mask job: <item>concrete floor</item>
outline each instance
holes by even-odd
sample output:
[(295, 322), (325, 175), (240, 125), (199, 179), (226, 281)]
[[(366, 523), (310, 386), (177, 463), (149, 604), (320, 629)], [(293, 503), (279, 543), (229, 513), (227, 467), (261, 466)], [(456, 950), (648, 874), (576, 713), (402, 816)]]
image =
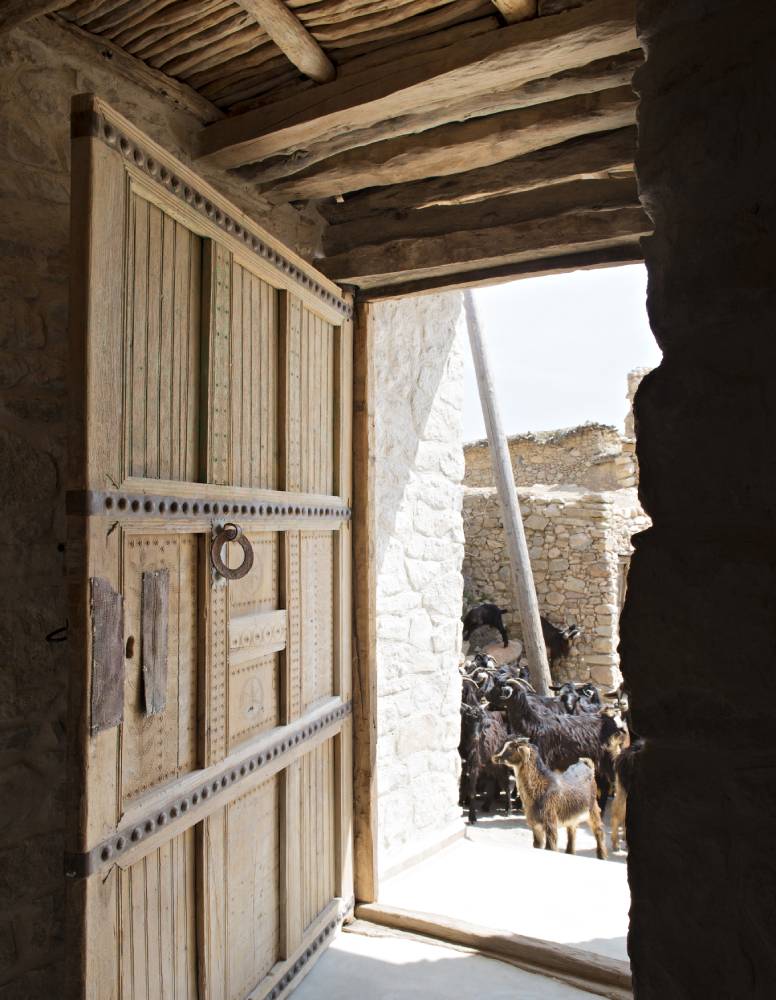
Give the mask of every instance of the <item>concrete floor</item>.
[(508, 964), (478, 956), (440, 944), (421, 941), (399, 935), (366, 936), (357, 931), (344, 931), (331, 945), (293, 994), (294, 1000), (457, 1000), (547, 1000), (584, 1000), (594, 995), (554, 980), (529, 973)]
[[(577, 856), (532, 849), (532, 834), (520, 817), (484, 817), (474, 826), (466, 826), (466, 836), (425, 861), (380, 884), (380, 903), (459, 919), (493, 929), (509, 931), (536, 938), (573, 945), (601, 955), (627, 961), (626, 940), (630, 899), (624, 853), (610, 856), (608, 862), (595, 859), (595, 841), (585, 826), (577, 832)], [(559, 840), (565, 849), (565, 831)]]

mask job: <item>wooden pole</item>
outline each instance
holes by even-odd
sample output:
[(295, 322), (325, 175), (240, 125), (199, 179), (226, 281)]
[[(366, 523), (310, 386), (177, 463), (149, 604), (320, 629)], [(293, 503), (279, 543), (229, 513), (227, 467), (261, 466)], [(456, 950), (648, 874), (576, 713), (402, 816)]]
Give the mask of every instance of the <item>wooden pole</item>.
[(503, 430), (492, 378), (478, 317), (471, 290), (464, 291), (464, 304), (469, 336), (496, 486), (498, 491), (512, 572), (514, 590), (520, 615), (531, 680), (538, 694), (549, 694), (552, 682), (542, 632), (538, 605), (508, 445)]

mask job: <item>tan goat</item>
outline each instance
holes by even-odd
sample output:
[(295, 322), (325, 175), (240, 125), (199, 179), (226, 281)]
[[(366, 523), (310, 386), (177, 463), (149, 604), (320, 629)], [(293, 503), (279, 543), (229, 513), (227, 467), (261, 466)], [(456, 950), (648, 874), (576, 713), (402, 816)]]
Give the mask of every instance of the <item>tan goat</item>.
[(582, 822), (588, 821), (596, 841), (598, 859), (605, 859), (607, 855), (601, 813), (598, 805), (594, 763), (588, 758), (582, 758), (562, 772), (551, 771), (545, 764), (536, 746), (524, 739), (514, 739), (506, 742), (501, 751), (492, 758), (494, 763), (506, 764), (513, 769), (527, 820), (533, 832), (533, 844), (535, 848), (557, 849), (558, 828), (563, 825), (567, 832), (566, 853), (574, 854), (576, 828)]

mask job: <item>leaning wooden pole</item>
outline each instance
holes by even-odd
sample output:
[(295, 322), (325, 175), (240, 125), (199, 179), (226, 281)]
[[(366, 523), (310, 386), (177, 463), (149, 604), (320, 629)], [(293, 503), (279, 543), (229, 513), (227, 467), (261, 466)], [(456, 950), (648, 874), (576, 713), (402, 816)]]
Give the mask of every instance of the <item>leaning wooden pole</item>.
[(490, 369), (477, 313), (471, 290), (465, 290), (464, 302), (468, 331), (495, 480), (499, 497), (513, 579), (513, 587), (520, 615), (531, 680), (538, 693), (548, 695), (552, 681), (543, 638), (538, 604), (507, 440), (504, 434)]

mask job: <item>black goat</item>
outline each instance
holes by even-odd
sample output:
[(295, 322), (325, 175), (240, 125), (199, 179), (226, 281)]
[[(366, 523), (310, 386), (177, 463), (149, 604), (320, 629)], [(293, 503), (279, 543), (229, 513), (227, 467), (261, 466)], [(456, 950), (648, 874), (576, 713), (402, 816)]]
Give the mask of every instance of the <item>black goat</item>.
[(476, 797), (479, 781), (487, 782), (485, 808), (487, 812), (491, 810), (493, 793), (505, 792), (506, 816), (510, 814), (510, 794), (509, 771), (504, 765), (491, 761), (510, 736), (499, 713), (491, 712), (479, 706), (475, 707), (468, 704), (461, 704), (462, 734), (459, 749), (462, 753), (461, 805), (468, 805), (468, 821), (473, 824), (477, 822)]
[(491, 603), (482, 603), (470, 609), (463, 621), (463, 639), (467, 641), (475, 630), (485, 626), (489, 626), (497, 630), (501, 636), (505, 648), (509, 643), (507, 631), (504, 625), (502, 616), (510, 609), (500, 608), (496, 605)]
[(552, 770), (564, 770), (583, 757), (589, 757), (594, 763), (599, 793), (599, 806), (603, 812), (607, 802), (613, 778), (613, 762), (608, 747), (610, 739), (618, 733), (627, 734), (627, 728), (616, 710), (607, 708), (598, 713), (586, 713), (578, 715), (557, 714), (535, 697), (528, 694), (518, 681), (510, 680), (501, 686), (497, 703), (506, 709), (509, 729), (513, 736), (524, 736), (536, 744), (543, 760)]
[(599, 712), (602, 707), (600, 696), (596, 686), (589, 682), (579, 685), (570, 682), (557, 686), (552, 686), (551, 690), (556, 692), (565, 712), (571, 715), (577, 714)]
[(556, 661), (566, 658), (570, 653), (576, 640), (582, 635), (582, 629), (575, 623), (564, 628), (559, 628), (548, 621), (545, 617), (541, 616), (540, 620), (550, 668), (554, 667)]

